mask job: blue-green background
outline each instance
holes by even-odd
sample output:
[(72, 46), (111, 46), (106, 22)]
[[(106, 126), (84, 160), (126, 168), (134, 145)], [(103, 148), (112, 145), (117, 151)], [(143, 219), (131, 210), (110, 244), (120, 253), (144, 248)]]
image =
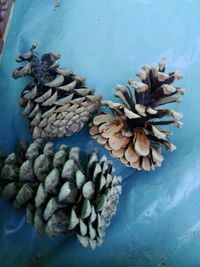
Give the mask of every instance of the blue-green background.
[[(183, 128), (174, 131), (172, 138), (173, 143), (177, 145), (177, 150), (173, 153), (165, 152), (165, 160), (162, 167), (153, 172), (140, 172), (126, 168), (118, 160), (113, 160), (117, 172), (123, 176), (123, 192), (118, 208), (117, 214), (113, 219), (102, 247), (93, 251), (83, 248), (74, 237), (60, 237), (52, 239), (37, 235), (31, 227), (25, 224), (23, 212), (17, 212), (4, 201), (0, 201), (0, 267), (26, 266), (65, 267), (71, 266), (96, 267), (126, 267), (155, 266), (200, 267), (200, 261), (200, 140), (200, 15), (200, 0), (61, 0), (61, 6), (55, 9), (53, 0), (17, 0), (11, 25), (0, 66), (0, 150), (6, 153), (13, 151), (20, 140), (28, 140), (30, 137), (25, 118), (21, 114), (21, 110), (18, 104), (18, 98), (23, 87), (27, 82), (27, 78), (16, 81), (12, 80), (11, 73), (16, 66), (14, 59), (19, 53), (24, 52), (34, 43), (38, 43), (38, 50), (41, 54), (50, 51), (56, 51), (62, 54), (61, 65), (70, 68), (76, 73), (87, 77), (87, 84), (108, 99), (113, 99), (114, 88), (116, 83), (126, 84), (127, 78), (134, 78), (136, 72), (144, 63), (155, 64), (163, 56), (168, 57), (168, 70), (179, 70), (184, 73), (184, 79), (178, 83), (188, 90), (181, 103), (177, 105), (176, 109), (184, 113)], [(81, 133), (72, 137), (55, 141), (55, 143), (64, 142), (70, 145), (79, 145), (86, 151), (90, 151), (98, 144), (89, 137), (86, 127)], [(102, 147), (98, 146), (102, 152), (108, 154)]]

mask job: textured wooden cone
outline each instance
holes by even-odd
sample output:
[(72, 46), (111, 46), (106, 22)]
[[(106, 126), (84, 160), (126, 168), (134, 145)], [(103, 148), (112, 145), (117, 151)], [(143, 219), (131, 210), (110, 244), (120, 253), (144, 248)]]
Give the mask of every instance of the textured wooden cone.
[(0, 156), (0, 189), (1, 197), (13, 204), (15, 208), (25, 208), (26, 212), (27, 222), (33, 225), (36, 230), (41, 233), (45, 233), (49, 236), (53, 236), (64, 233), (74, 232), (83, 246), (88, 246), (93, 249), (102, 244), (105, 235), (105, 231), (114, 215), (121, 191), (121, 178), (113, 175), (113, 168), (111, 162), (107, 160), (105, 156), (99, 158), (96, 152), (88, 156), (81, 154), (79, 148), (68, 149), (65, 145), (60, 146), (59, 150), (55, 151), (52, 143), (47, 143), (44, 145), (39, 139), (28, 146), (24, 142), (20, 147), (17, 153), (12, 153), (6, 157)]
[(80, 131), (88, 121), (98, 110), (101, 98), (100, 96), (95, 96), (93, 90), (85, 87), (84, 82), (85, 79), (72, 73), (71, 71), (59, 68), (57, 61), (60, 55), (53, 53), (44, 54), (39, 60), (34, 52), (35, 46), (31, 50), (17, 58), (17, 62), (28, 62), (25, 66), (17, 69), (13, 71), (13, 77), (16, 79), (25, 76), (30, 76), (34, 79), (33, 83), (27, 85), (21, 93), (20, 104), (24, 110), (23, 115), (27, 116), (31, 130), (33, 139), (41, 138), (49, 138), (67, 136)]
[(159, 63), (157, 68), (146, 65), (143, 66), (143, 70), (135, 74), (142, 80), (139, 82), (129, 79), (128, 83), (130, 87), (117, 84), (115, 96), (121, 100), (121, 103), (115, 103), (111, 101), (102, 101), (100, 105), (107, 107), (108, 112), (100, 112), (93, 120), (90, 130), (91, 136), (104, 146), (110, 152), (112, 156), (118, 158), (124, 165), (140, 170), (144, 170), (148, 171), (160, 166), (164, 158), (161, 153), (163, 145), (168, 151), (173, 151), (176, 147), (170, 142), (169, 137), (172, 133), (161, 127), (167, 125), (179, 127), (183, 124), (179, 121), (183, 115), (176, 111), (171, 109), (162, 109), (163, 104), (175, 103), (180, 103), (180, 98), (174, 95), (184, 94), (184, 90), (179, 87), (176, 87), (172, 84), (177, 80), (181, 79), (182, 75), (178, 72), (165, 73), (166, 59), (162, 59)]

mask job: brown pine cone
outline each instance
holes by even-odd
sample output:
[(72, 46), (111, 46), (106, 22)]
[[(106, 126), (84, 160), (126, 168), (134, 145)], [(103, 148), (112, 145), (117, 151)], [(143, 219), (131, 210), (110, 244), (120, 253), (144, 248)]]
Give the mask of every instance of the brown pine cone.
[(84, 86), (84, 78), (73, 74), (70, 70), (60, 69), (57, 61), (60, 57), (60, 55), (56, 53), (51, 53), (45, 54), (39, 59), (34, 51), (35, 47), (34, 45), (27, 53), (19, 56), (15, 61), (20, 62), (26, 61), (28, 62), (24, 67), (20, 67), (13, 71), (13, 77), (16, 79), (25, 76), (30, 76), (34, 79), (33, 83), (28, 84), (21, 93), (20, 104), (24, 108), (23, 115), (27, 116), (31, 130), (33, 139), (41, 138), (69, 136), (80, 131), (83, 127), (98, 109), (99, 107), (101, 96), (94, 96), (94, 91)]
[[(159, 106), (175, 102), (180, 103), (180, 98), (175, 94), (184, 94), (184, 90), (171, 84), (182, 78), (182, 74), (175, 72), (165, 73), (166, 58), (164, 58), (158, 63), (159, 67), (153, 67), (146, 65), (143, 66), (143, 70), (135, 74), (141, 79), (141, 83), (131, 80), (128, 81), (131, 87), (125, 86), (117, 85), (115, 96), (119, 98), (122, 103), (114, 103), (111, 101), (102, 101), (100, 105), (107, 107), (108, 111), (103, 111), (93, 119), (93, 123), (91, 127), (90, 132), (93, 138), (97, 139), (97, 142), (105, 146), (110, 152), (114, 156), (127, 166), (130, 166), (139, 170), (150, 170), (162, 165), (163, 157), (161, 150), (162, 145), (171, 152), (176, 148), (170, 141), (169, 137), (172, 133), (160, 126), (165, 125), (169, 125), (179, 127), (183, 124), (179, 120), (183, 115), (171, 109), (163, 109)], [(171, 117), (171, 120), (163, 120), (165, 117)], [(135, 98), (133, 95), (132, 89), (134, 89)]]
[(113, 168), (111, 162), (107, 160), (105, 156), (99, 158), (95, 151), (90, 156), (80, 155), (80, 148), (73, 148), (69, 150), (65, 145), (61, 145), (57, 152), (54, 151), (53, 144), (49, 142), (44, 145), (39, 139), (28, 146), (26, 144), (22, 144), (18, 152), (13, 153), (6, 157), (1, 156), (0, 161), (1, 172), (0, 181), (1, 197), (13, 204), (15, 208), (26, 208), (27, 222), (33, 225), (39, 233), (45, 233), (49, 236), (53, 236), (64, 233), (74, 232), (83, 246), (94, 248), (102, 244), (105, 234), (105, 230), (109, 225), (112, 217), (115, 213), (121, 189), (121, 178), (113, 175)]

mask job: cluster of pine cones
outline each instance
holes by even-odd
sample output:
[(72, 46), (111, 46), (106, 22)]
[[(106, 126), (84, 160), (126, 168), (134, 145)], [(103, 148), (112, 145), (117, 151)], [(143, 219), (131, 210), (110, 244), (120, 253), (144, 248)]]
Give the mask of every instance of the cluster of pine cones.
[[(0, 155), (0, 194), (2, 198), (12, 203), (15, 208), (25, 208), (27, 221), (40, 233), (46, 233), (49, 237), (64, 233), (74, 232), (83, 246), (94, 248), (101, 245), (105, 235), (105, 231), (115, 213), (121, 190), (121, 177), (115, 176), (112, 164), (105, 156), (99, 157), (96, 151), (87, 156), (76, 147), (70, 148), (62, 144), (56, 152), (52, 143), (43, 140), (56, 137), (69, 136), (81, 130), (88, 121), (92, 120), (90, 124), (90, 135), (111, 152), (112, 156), (118, 159), (127, 166), (141, 170), (150, 170), (160, 166), (164, 158), (161, 152), (162, 146), (172, 152), (176, 147), (169, 140), (171, 132), (161, 126), (168, 125), (180, 127), (181, 114), (174, 110), (160, 107), (167, 104), (181, 101), (177, 95), (184, 95), (184, 90), (173, 85), (175, 81), (181, 79), (182, 75), (178, 72), (165, 73), (166, 58), (162, 58), (157, 67), (153, 67), (146, 65), (136, 74), (142, 82), (128, 80), (129, 86), (117, 85), (115, 96), (120, 99), (120, 103), (111, 101), (102, 101), (100, 96), (96, 96), (93, 90), (88, 88), (84, 84), (84, 78), (80, 77), (65, 69), (60, 69), (58, 61), (60, 55), (56, 53), (44, 54), (39, 60), (33, 44), (31, 49), (17, 58), (16, 62), (25, 62), (25, 65), (14, 70), (13, 75), (15, 79), (25, 76), (32, 76), (32, 81), (21, 91), (20, 104), (23, 109), (23, 114), (27, 117), (34, 141), (30, 144), (23, 142), (19, 145), (18, 151), (7, 156)], [(167, 121), (164, 117), (170, 117)]]

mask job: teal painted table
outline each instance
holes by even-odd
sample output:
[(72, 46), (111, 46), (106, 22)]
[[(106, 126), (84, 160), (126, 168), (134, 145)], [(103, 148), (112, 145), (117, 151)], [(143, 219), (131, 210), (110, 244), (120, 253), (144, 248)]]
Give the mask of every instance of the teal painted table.
[[(83, 248), (73, 236), (51, 239), (37, 235), (31, 227), (25, 224), (24, 212), (17, 212), (7, 203), (0, 201), (0, 267), (27, 266), (63, 267), (72, 266), (94, 267), (136, 266), (175, 266), (196, 267), (200, 266), (200, 173), (200, 119), (199, 114), (200, 90), (199, 86), (200, 64), (200, 0), (168, 0), (164, 1), (150, 0), (63, 0), (58, 8), (54, 8), (54, 1), (44, 0), (25, 1), (17, 0), (13, 18), (0, 67), (0, 150), (6, 153), (13, 151), (20, 140), (30, 140), (30, 136), (25, 118), (21, 114), (18, 100), (21, 90), (26, 83), (26, 79), (15, 81), (11, 79), (11, 72), (16, 66), (14, 59), (20, 53), (28, 49), (34, 42), (39, 44), (38, 50), (41, 54), (48, 51), (56, 51), (62, 54), (61, 62), (63, 66), (73, 69), (73, 71), (86, 77), (88, 85), (94, 88), (106, 98), (113, 99), (114, 88), (116, 83), (126, 84), (128, 78), (135, 78), (135, 73), (144, 63), (155, 64), (163, 56), (168, 57), (168, 70), (179, 70), (184, 73), (184, 78), (179, 84), (187, 89), (183, 102), (175, 108), (184, 114), (184, 125), (182, 129), (175, 130), (171, 140), (179, 148), (173, 153), (165, 152), (165, 160), (161, 169), (149, 173), (132, 170), (123, 166), (119, 161), (113, 160), (118, 173), (124, 176), (123, 190), (117, 214), (113, 219), (103, 246), (93, 251)], [(71, 145), (78, 145), (87, 151), (91, 151), (94, 146), (98, 146), (100, 150), (108, 155), (106, 151), (90, 138), (86, 127), (80, 134), (54, 141), (58, 144), (62, 142)]]

